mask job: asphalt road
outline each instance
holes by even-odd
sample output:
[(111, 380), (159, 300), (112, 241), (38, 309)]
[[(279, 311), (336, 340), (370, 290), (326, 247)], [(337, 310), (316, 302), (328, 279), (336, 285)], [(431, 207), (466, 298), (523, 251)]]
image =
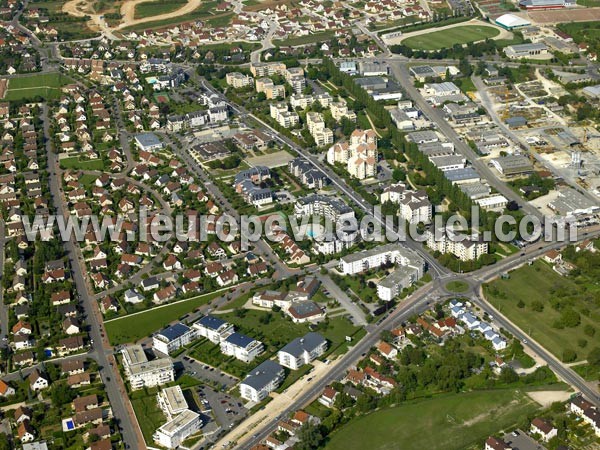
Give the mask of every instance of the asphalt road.
[[(119, 425), (124, 443), (131, 448), (138, 449), (145, 449), (145, 442), (139, 439), (142, 434), (135, 431), (140, 427), (134, 426), (135, 416), (131, 414), (132, 410), (126, 395), (118, 371), (109, 361), (104, 349), (105, 334), (97, 303), (89, 294), (83, 272), (85, 264), (81, 256), (79, 246), (72, 239), (64, 243), (64, 248), (69, 257), (73, 279), (89, 329), (90, 344), (96, 355), (99, 366), (99, 373), (105, 386), (112, 409), (113, 414)], [(65, 210), (60, 187), (61, 180), (57, 177), (58, 159), (52, 148), (52, 143), (49, 128), (50, 124), (48, 114), (48, 106), (44, 104), (42, 110), (42, 115), (48, 160), (50, 192), (58, 215), (67, 216), (69, 212)]]

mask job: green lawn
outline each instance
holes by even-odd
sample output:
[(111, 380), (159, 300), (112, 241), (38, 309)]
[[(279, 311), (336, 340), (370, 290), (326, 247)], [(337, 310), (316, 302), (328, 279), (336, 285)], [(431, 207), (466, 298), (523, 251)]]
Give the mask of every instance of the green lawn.
[[(139, 31), (149, 29), (157, 29), (197, 20), (216, 20), (218, 22), (220, 17), (226, 16), (228, 24), (234, 13), (230, 12), (215, 14), (214, 9), (219, 4), (217, 0), (204, 2), (196, 9), (190, 13), (166, 19), (147, 22), (142, 23), (125, 28), (124, 31)], [(213, 26), (218, 26), (212, 21)]]
[(61, 74), (57, 72), (55, 73), (47, 73), (29, 76), (21, 76), (10, 79), (7, 92), (4, 98), (6, 100), (16, 100), (32, 98), (39, 96), (45, 99), (54, 99), (60, 97), (60, 87), (66, 84), (70, 81)]
[(105, 328), (112, 345), (135, 342), (166, 326), (180, 317), (200, 306), (208, 303), (222, 293), (217, 292), (212, 293), (176, 302), (163, 307), (158, 307), (132, 316), (125, 316), (105, 322)]
[(80, 160), (79, 157), (72, 157), (68, 158), (64, 158), (60, 160), (60, 165), (62, 169), (69, 169), (92, 170), (100, 171), (104, 170), (104, 163), (101, 159), (91, 160)]
[(402, 41), (402, 44), (416, 50), (438, 50), (444, 48), (450, 48), (457, 44), (465, 44), (483, 40), (497, 36), (501, 32), (496, 28), (488, 26), (465, 25), (442, 30), (411, 37)]
[(330, 30), (323, 32), (317, 33), (304, 36), (294, 37), (288, 39), (275, 41), (275, 44), (279, 46), (296, 46), (308, 44), (318, 42), (328, 41), (332, 39), (335, 35), (335, 31)]
[[(547, 263), (537, 260), (532, 266), (527, 265), (511, 272), (509, 279), (498, 279), (484, 286), (484, 292), (486, 297), (502, 314), (506, 316), (534, 339), (559, 358), (563, 358), (563, 351), (568, 348), (577, 352), (577, 360), (583, 360), (591, 348), (594, 338), (585, 335), (584, 327), (587, 323), (597, 328), (597, 320), (598, 308), (592, 309), (590, 304), (578, 297), (578, 293), (582, 292), (582, 288), (571, 279), (558, 275)], [(573, 303), (573, 308), (581, 313), (581, 324), (573, 328), (558, 329), (551, 325), (560, 317), (561, 313), (552, 307), (549, 300), (562, 292), (566, 292), (570, 296), (562, 302)], [(533, 302), (542, 302), (544, 311), (535, 311), (532, 307)], [(586, 348), (581, 349), (577, 343), (582, 339), (590, 341)], [(524, 303), (524, 307), (517, 306), (520, 300)]]
[(447, 291), (458, 293), (462, 293), (466, 292), (469, 288), (469, 284), (463, 281), (458, 280), (456, 281), (452, 281), (448, 283), (447, 283), (445, 287)]
[(409, 404), (377, 411), (350, 421), (331, 436), (331, 440), (325, 448), (327, 450), (390, 450), (394, 449), (411, 450), (436, 449), (453, 450), (463, 450), (475, 445), (481, 448), (483, 441), (489, 436), (516, 425), (538, 410), (539, 406), (525, 395), (509, 388), (508, 390), (479, 391), (467, 393), (445, 395)]
[(135, 11), (134, 18), (137, 19), (149, 17), (156, 16), (163, 14), (169, 13), (178, 9), (187, 4), (187, 0), (164, 0), (160, 1), (156, 1), (141, 3), (135, 6)]
[(156, 390), (152, 390), (148, 394), (142, 390), (132, 394), (131, 402), (133, 407), (146, 443), (152, 444), (153, 440), (152, 436), (155, 431), (166, 422), (166, 417), (157, 405), (156, 394)]

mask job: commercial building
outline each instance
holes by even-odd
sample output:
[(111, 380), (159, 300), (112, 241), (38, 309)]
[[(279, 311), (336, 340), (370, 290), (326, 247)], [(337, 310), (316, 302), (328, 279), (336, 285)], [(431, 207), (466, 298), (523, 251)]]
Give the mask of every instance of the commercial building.
[(531, 26), (531, 22), (521, 17), (517, 16), (513, 14), (504, 14), (495, 19), (496, 24), (505, 29), (510, 30)]
[(327, 340), (318, 333), (310, 332), (303, 336), (295, 339), (279, 350), (278, 355), (279, 364), (293, 370), (297, 370), (302, 366), (311, 362), (315, 359), (324, 354), (327, 348)]
[(220, 346), (221, 352), (226, 355), (232, 356), (246, 363), (250, 362), (263, 352), (264, 348), (263, 344), (259, 341), (237, 332), (234, 332), (221, 341)]
[(271, 360), (266, 360), (250, 372), (248, 376), (240, 383), (239, 387), (241, 397), (247, 400), (255, 402), (259, 402), (268, 396), (269, 393), (276, 389), (284, 378), (285, 372), (282, 366)]
[(558, 190), (558, 197), (547, 205), (552, 209), (555, 213), (564, 217), (592, 214), (597, 213), (600, 209), (595, 202), (585, 196), (581, 193), (570, 187), (566, 187)]
[(475, 203), (479, 205), (484, 210), (504, 208), (508, 203), (508, 199), (499, 193), (495, 195), (475, 200)]
[(186, 440), (189, 436), (199, 432), (202, 426), (200, 415), (190, 410), (185, 410), (170, 421), (163, 425), (154, 433), (153, 438), (156, 443), (170, 449), (174, 449), (180, 446), (182, 442)]
[(182, 323), (178, 323), (164, 329), (153, 336), (153, 348), (162, 353), (168, 355), (172, 352), (194, 341), (197, 337), (197, 331), (194, 329), (187, 326)]
[(197, 330), (199, 335), (206, 338), (215, 344), (218, 344), (234, 332), (234, 325), (214, 316), (207, 315), (195, 322), (195, 323), (191, 326)]
[(149, 361), (141, 345), (131, 345), (122, 350), (124, 372), (133, 390), (161, 385), (174, 381), (174, 369), (173, 364), (170, 358), (159, 358)]
[(529, 43), (527, 44), (523, 44), (508, 46), (504, 49), (506, 56), (512, 59), (518, 59), (523, 58), (536, 57), (548, 54), (548, 48), (545, 44), (541, 43)]
[(491, 162), (496, 169), (504, 176), (512, 176), (533, 173), (533, 165), (526, 156), (518, 155), (510, 155), (492, 159)]
[(443, 82), (441, 83), (426, 83), (424, 86), (424, 91), (427, 96), (432, 96), (443, 97), (457, 95), (461, 93), (460, 88), (451, 82)]
[(163, 147), (163, 144), (155, 134), (151, 132), (146, 132), (135, 135), (134, 139), (137, 147), (143, 151), (152, 151), (160, 149)]
[(559, 9), (567, 7), (571, 7), (576, 5), (576, 1), (570, 0), (519, 0), (519, 7), (523, 9), (529, 10), (544, 9)]

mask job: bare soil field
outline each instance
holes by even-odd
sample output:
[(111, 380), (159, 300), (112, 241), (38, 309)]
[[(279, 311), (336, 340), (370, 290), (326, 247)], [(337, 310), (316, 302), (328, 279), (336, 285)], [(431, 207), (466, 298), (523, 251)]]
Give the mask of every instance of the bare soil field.
[(547, 10), (532, 11), (527, 13), (531, 21), (540, 24), (548, 24), (568, 22), (574, 22), (595, 21), (600, 20), (600, 8), (579, 8), (575, 9)]

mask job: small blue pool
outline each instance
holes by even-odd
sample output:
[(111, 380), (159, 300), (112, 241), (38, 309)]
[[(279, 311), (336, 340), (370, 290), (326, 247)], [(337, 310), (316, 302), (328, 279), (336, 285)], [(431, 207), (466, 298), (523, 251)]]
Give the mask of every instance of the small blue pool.
[(53, 355), (53, 353), (51, 349), (46, 349), (45, 348), (44, 353), (47, 358), (51, 358)]

